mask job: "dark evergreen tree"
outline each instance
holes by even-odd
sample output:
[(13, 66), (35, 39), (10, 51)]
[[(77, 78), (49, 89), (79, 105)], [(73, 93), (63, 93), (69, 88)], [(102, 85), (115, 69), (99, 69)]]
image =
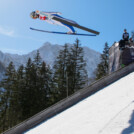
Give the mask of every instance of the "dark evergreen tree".
[(22, 106), (22, 102), (24, 98), (23, 99), (25, 92), (25, 87), (26, 89), (25, 85), (26, 81), (25, 83), (25, 75), (24, 66), (22, 65), (18, 68), (17, 73), (17, 83), (16, 90), (17, 88), (16, 94), (17, 98), (16, 96), (16, 102), (18, 102), (17, 105), (16, 109), (17, 108), (18, 109), (17, 112), (17, 116), (18, 122), (21, 122), (23, 119), (22, 110), (23, 112)]
[(5, 71), (5, 65), (4, 67), (3, 63), (0, 62), (0, 73)]
[(16, 72), (12, 61), (7, 68), (6, 70), (5, 77), (1, 83), (1, 89), (3, 89), (1, 94), (0, 105), (0, 131), (4, 131), (10, 127), (12, 127), (13, 126), (16, 119), (13, 120), (13, 119), (15, 116), (13, 112), (13, 109), (15, 105), (14, 104), (13, 95), (14, 97), (14, 88), (16, 77)]
[(34, 59), (32, 68), (34, 76), (32, 79), (34, 87), (33, 88), (33, 92), (34, 94), (33, 99), (34, 97), (33, 101), (33, 105), (34, 104), (32, 109), (33, 109), (32, 115), (33, 114), (34, 114), (46, 108), (47, 106), (47, 98), (46, 100), (47, 96), (46, 98), (48, 91), (46, 90), (50, 90), (48, 88), (47, 82), (50, 81), (46, 78), (48, 78), (47, 72), (47, 68), (45, 62), (42, 62), (42, 59), (41, 59), (39, 51), (37, 51), (37, 54)]
[(69, 80), (71, 90), (72, 92), (73, 93), (80, 89), (84, 87), (87, 79), (87, 72), (85, 68), (86, 66), (86, 61), (84, 59), (84, 53), (83, 48), (82, 48), (79, 40), (77, 38), (72, 48), (71, 49), (71, 54), (70, 61), (71, 59), (70, 73), (69, 78), (70, 76), (70, 82)]
[(55, 92), (55, 97), (59, 100), (60, 100), (68, 96), (68, 90), (67, 92), (68, 88), (67, 90), (68, 86), (67, 83), (68, 79), (67, 76), (68, 72), (68, 68), (69, 64), (68, 66), (69, 54), (69, 48), (67, 44), (65, 44), (63, 48), (64, 49), (59, 52), (59, 56), (57, 58), (55, 62), (54, 68), (55, 72), (54, 74)]
[(51, 89), (52, 81), (52, 74), (49, 66), (47, 66), (45, 62), (42, 62), (41, 68), (40, 71), (40, 89), (39, 91), (40, 99), (39, 101), (41, 110), (45, 109), (46, 108), (52, 104), (54, 102), (50, 99), (52, 99)]
[(22, 118), (23, 120), (29, 118), (31, 115), (32, 106), (34, 105), (33, 102), (34, 97), (33, 99), (34, 91), (34, 85), (35, 85), (33, 80), (34, 78), (35, 73), (33, 68), (34, 68), (31, 58), (29, 58), (25, 68), (24, 69), (24, 74), (25, 72), (23, 82), (23, 88), (21, 90), (21, 95), (22, 93), (21, 98), (20, 102), (21, 100), (22, 114)]
[(106, 42), (104, 47), (103, 54), (102, 52), (100, 59), (101, 57), (101, 61), (100, 64), (98, 64), (97, 68), (95, 74), (96, 72), (96, 80), (99, 79), (104, 76), (107, 75), (108, 71), (108, 67), (109, 57), (109, 47), (107, 42)]
[(42, 60), (40, 56), (39, 51), (37, 51), (37, 55), (35, 57), (33, 62), (29, 59), (25, 68), (25, 76), (24, 80), (25, 84), (25, 88), (23, 88), (22, 100), (21, 102), (22, 106), (22, 111), (23, 119), (26, 119), (40, 111), (44, 109), (50, 105), (49, 103), (50, 89), (51, 76), (51, 72), (49, 68), (49, 67), (46, 66), (45, 62), (42, 62)]
[(53, 98), (51, 87), (52, 85), (52, 75), (49, 65), (48, 67), (44, 61), (43, 63), (38, 50), (33, 62), (29, 57), (25, 68), (23, 65), (19, 67), (17, 71), (16, 72), (12, 61), (9, 65), (6, 70), (6, 74), (5, 78), (0, 84), (0, 132), (4, 131), (9, 128), (30, 117), (51, 105), (56, 101)]
[(71, 46), (69, 47), (66, 43), (65, 45), (63, 49), (63, 50), (60, 51), (59, 56), (58, 56), (54, 67), (55, 71), (54, 78), (55, 86), (57, 90), (56, 91), (59, 96), (58, 95), (58, 99), (62, 99), (72, 94), (78, 90), (82, 88), (83, 88), (87, 78), (87, 73), (85, 69), (86, 63), (83, 58), (84, 54), (83, 50), (80, 46), (79, 40), (77, 39), (73, 46)]
[(42, 64), (42, 61), (39, 50), (38, 49), (36, 56), (34, 57), (34, 61), (33, 62), (37, 70), (37, 73), (40, 69)]
[(9, 128), (30, 117), (58, 101), (72, 94), (76, 91), (80, 89), (84, 86), (87, 75), (85, 68), (86, 64), (83, 58), (83, 54), (84, 54), (83, 50), (80, 46), (79, 40), (75, 41), (74, 46), (69, 47), (66, 43), (64, 47), (60, 52), (59, 55), (56, 60), (54, 67), (55, 70), (53, 80), (52, 79), (52, 75), (49, 65), (48, 67), (44, 61), (43, 63), (38, 50), (36, 55), (33, 62), (29, 57), (25, 68), (23, 65), (19, 67), (17, 71), (16, 71), (12, 62), (9, 65), (6, 70), (5, 78), (0, 84), (0, 132), (4, 131)]

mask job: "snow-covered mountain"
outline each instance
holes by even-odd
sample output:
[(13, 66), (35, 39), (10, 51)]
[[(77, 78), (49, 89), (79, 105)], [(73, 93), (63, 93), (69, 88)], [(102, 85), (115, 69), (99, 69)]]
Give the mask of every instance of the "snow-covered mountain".
[[(17, 68), (21, 65), (23, 64), (24, 65), (26, 64), (29, 57), (33, 60), (37, 53), (37, 50), (35, 50), (25, 55), (21, 55), (15, 54), (4, 53), (0, 51), (0, 62), (1, 62), (6, 66), (8, 66), (11, 61), (13, 62), (16, 68)], [(49, 43), (50, 42), (45, 42), (43, 46), (38, 49), (40, 53), (41, 58), (46, 62), (46, 64), (50, 65), (50, 67), (53, 67), (54, 62), (56, 58), (57, 57), (60, 50), (63, 49), (63, 46)], [(93, 72), (97, 66), (100, 61), (100, 53), (97, 52), (87, 47), (83, 47), (84, 49), (84, 54), (85, 52), (84, 58), (87, 62), (87, 70), (89, 77), (92, 77), (93, 76)]]

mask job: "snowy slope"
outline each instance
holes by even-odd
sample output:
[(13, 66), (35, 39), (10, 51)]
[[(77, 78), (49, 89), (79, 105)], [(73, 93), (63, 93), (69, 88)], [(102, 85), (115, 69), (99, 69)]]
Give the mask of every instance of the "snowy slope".
[(133, 83), (134, 77), (134, 73), (132, 73), (119, 80), (100, 91), (89, 97), (58, 115), (50, 119), (36, 127), (25, 133), (28, 134), (134, 134), (134, 81)]
[[(60, 50), (63, 49), (63, 46), (49, 43), (50, 42), (46, 42), (43, 46), (38, 49), (40, 53), (40, 55), (43, 61), (44, 60), (49, 66), (50, 64), (50, 67), (53, 67), (54, 62), (56, 58), (57, 57)], [(1, 62), (6, 66), (8, 66), (11, 61), (13, 62), (16, 68), (17, 68), (21, 65), (23, 64), (24, 65), (27, 63), (28, 59), (29, 58), (34, 59), (35, 55), (36, 57), (37, 51), (38, 50), (35, 50), (25, 55), (12, 54), (4, 53), (3, 54), (0, 50), (0, 62)], [(86, 47), (82, 47), (84, 48), (84, 53), (85, 53), (84, 57), (87, 62), (87, 70), (89, 77), (92, 77), (93, 73), (93, 72), (97, 66), (100, 61), (100, 53), (97, 52)]]

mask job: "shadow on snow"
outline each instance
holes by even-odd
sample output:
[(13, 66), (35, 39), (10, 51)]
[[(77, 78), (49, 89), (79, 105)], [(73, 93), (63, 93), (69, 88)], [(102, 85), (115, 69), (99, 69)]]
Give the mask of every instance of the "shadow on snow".
[(121, 133), (122, 134), (132, 134), (130, 133), (134, 132), (134, 109), (131, 115), (131, 117), (129, 121), (130, 126), (129, 127), (124, 129)]

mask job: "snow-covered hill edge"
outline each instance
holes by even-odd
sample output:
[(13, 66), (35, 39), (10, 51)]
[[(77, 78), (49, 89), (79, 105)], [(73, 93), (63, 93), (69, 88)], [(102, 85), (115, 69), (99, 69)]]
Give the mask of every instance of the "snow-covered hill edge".
[[(63, 47), (62, 45), (52, 44), (48, 42), (45, 42), (43, 46), (38, 49), (40, 53), (40, 55), (43, 61), (47, 62), (45, 63), (47, 64), (51, 67), (53, 67), (54, 62), (56, 58), (57, 57), (60, 50), (64, 48)], [(13, 62), (16, 68), (18, 68), (21, 64), (26, 65), (28, 58), (34, 59), (35, 55), (36, 57), (37, 51), (38, 50), (35, 50), (27, 54), (23, 55), (14, 54), (4, 53), (0, 51), (0, 62), (6, 66), (8, 66), (11, 61)], [(87, 66), (86, 68), (88, 73), (88, 76), (91, 77), (93, 76), (93, 73), (97, 66), (100, 61), (100, 53), (93, 50), (87, 47), (83, 47), (84, 51), (84, 59), (86, 60)]]

